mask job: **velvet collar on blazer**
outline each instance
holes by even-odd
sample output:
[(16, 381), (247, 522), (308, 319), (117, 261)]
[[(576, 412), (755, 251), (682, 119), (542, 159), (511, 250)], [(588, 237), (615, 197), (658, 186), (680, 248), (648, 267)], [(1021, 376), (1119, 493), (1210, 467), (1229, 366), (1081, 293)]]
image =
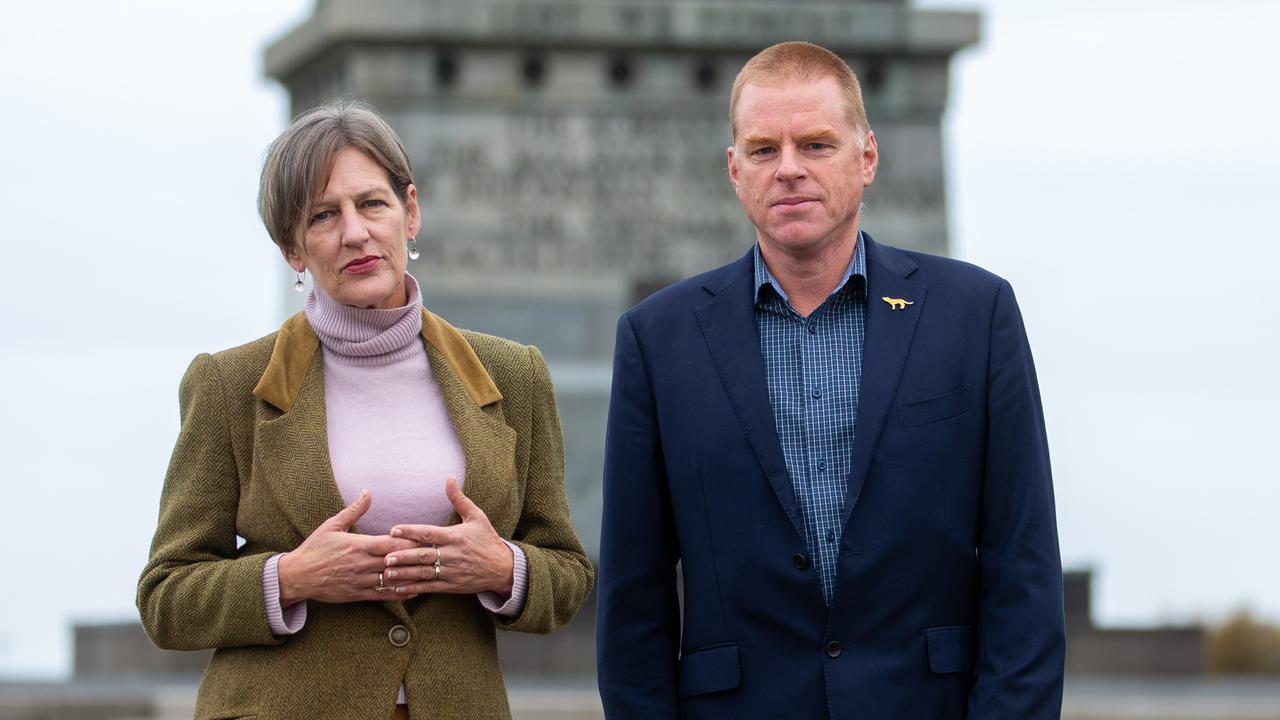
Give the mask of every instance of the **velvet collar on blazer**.
[[(280, 329), (267, 367), (252, 394), (287, 413), (296, 399), (308, 372), (312, 359), (319, 347), (319, 340), (303, 313), (298, 313), (291, 317)], [(501, 394), (469, 344), (459, 331), (444, 320), (424, 308), (421, 335), (427, 343), (441, 354), (476, 405), (482, 407), (502, 399)]]

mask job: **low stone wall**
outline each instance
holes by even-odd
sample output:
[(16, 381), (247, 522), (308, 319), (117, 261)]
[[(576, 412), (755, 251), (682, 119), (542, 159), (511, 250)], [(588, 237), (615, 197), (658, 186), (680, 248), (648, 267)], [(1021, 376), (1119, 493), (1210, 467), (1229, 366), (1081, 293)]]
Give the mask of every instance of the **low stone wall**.
[(1208, 652), (1208, 636), (1204, 629), (1197, 627), (1180, 627), (1137, 630), (1091, 630), (1069, 633), (1066, 670), (1069, 675), (1084, 674), (1099, 676), (1132, 675), (1139, 676), (1180, 675), (1201, 675), (1206, 671)]

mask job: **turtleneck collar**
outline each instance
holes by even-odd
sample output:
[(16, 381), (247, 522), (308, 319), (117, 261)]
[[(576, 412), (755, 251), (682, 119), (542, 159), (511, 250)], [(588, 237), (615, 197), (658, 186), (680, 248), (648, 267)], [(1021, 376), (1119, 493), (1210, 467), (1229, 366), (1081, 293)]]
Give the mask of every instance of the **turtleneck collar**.
[(339, 304), (316, 285), (307, 298), (304, 310), (306, 317), (326, 352), (341, 356), (343, 361), (358, 365), (380, 365), (396, 361), (424, 351), (419, 335), (422, 328), (422, 306), (420, 288), (414, 277), (406, 273), (407, 304), (401, 307), (386, 309), (366, 309)]

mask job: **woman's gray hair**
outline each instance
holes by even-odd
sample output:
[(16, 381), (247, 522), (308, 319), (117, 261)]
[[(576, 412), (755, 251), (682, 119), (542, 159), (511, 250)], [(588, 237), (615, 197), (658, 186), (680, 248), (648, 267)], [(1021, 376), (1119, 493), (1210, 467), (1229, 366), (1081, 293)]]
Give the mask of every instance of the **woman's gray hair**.
[(386, 171), (390, 185), (402, 203), (407, 203), (407, 191), (412, 182), (411, 166), (402, 142), (390, 125), (367, 103), (356, 100), (341, 100), (324, 104), (299, 115), (268, 148), (261, 176), (258, 198), (259, 214), (272, 240), (284, 251), (292, 248), (306, 226), (305, 222), (312, 204), (325, 189), (336, 157), (343, 149), (354, 148), (361, 151)]

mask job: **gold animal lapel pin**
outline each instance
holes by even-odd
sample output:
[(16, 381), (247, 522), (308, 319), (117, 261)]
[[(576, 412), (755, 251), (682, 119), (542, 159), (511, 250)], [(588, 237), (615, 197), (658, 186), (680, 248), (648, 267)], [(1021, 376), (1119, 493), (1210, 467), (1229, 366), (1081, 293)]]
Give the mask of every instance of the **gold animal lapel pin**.
[(913, 302), (898, 298), (885, 297), (880, 298), (888, 304), (893, 311), (900, 310), (905, 310), (906, 306), (915, 304)]

